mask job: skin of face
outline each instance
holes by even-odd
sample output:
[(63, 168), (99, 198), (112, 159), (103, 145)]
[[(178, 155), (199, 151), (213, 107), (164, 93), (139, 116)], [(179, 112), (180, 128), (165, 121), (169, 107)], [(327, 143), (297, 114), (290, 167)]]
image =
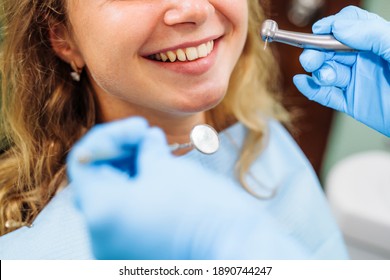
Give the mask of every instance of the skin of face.
[[(73, 47), (65, 53), (56, 50), (59, 55), (67, 61), (75, 61), (78, 67), (83, 67), (89, 77), (97, 98), (101, 121), (109, 121), (133, 115), (145, 116), (151, 123), (164, 128), (173, 127), (189, 127), (200, 122), (204, 122), (204, 111), (216, 106), (223, 98), (226, 93), (231, 74), (245, 43), (248, 26), (248, 9), (247, 0), (72, 0), (68, 0), (67, 5), (68, 15), (72, 28), (68, 43)], [(182, 61), (168, 62), (157, 61), (155, 54), (167, 54), (169, 50), (178, 55), (178, 49), (186, 50), (192, 47), (198, 47), (211, 42), (214, 46), (210, 54), (199, 59)]]

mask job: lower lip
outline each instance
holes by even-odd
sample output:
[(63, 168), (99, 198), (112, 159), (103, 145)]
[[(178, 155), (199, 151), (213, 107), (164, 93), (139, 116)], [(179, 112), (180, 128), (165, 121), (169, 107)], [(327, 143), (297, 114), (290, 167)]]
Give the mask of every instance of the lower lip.
[(213, 51), (206, 57), (201, 58), (193, 61), (187, 61), (183, 62), (179, 61), (173, 62), (162, 62), (150, 60), (149, 61), (158, 66), (170, 71), (182, 74), (191, 75), (199, 75), (203, 74), (207, 72), (212, 68), (215, 63), (219, 44), (219, 40), (214, 40), (214, 46)]

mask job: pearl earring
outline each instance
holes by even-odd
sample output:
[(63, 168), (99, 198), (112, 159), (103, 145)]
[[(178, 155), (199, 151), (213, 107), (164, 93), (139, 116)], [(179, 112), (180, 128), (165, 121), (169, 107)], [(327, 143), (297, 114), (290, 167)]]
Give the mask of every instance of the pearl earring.
[(77, 66), (73, 60), (72, 62), (71, 60), (70, 65), (73, 71), (70, 74), (73, 80), (77, 82), (81, 81), (80, 80), (80, 75), (82, 71), (82, 68), (77, 67)]

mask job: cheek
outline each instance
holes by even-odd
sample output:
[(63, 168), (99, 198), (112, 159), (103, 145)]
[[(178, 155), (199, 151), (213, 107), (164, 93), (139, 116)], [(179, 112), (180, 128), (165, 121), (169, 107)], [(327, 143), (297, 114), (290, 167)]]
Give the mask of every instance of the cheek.
[[(88, 68), (88, 74), (96, 93), (103, 94), (108, 94), (112, 96), (115, 96), (120, 99), (125, 99), (136, 104), (138, 100), (144, 98), (141, 91), (143, 78), (136, 69), (130, 73), (126, 70), (134, 64), (127, 67), (116, 64), (113, 64), (109, 62), (101, 62), (92, 64), (92, 66)], [(128, 63), (122, 62), (121, 64), (124, 65)]]
[[(246, 37), (247, 37), (248, 27), (249, 15), (248, 6), (246, 2), (247, 1), (237, 1), (241, 4), (236, 5), (236, 7), (235, 11), (230, 14), (233, 22), (234, 22), (236, 27), (240, 30), (242, 40), (245, 41)], [(238, 2), (236, 1), (235, 1), (236, 4)]]
[(215, 7), (220, 12), (221, 20), (225, 22), (226, 26), (230, 26), (230, 35), (233, 42), (231, 42), (235, 49), (236, 56), (240, 55), (246, 41), (248, 30), (248, 26), (249, 14), (247, 1), (237, 0), (228, 0), (222, 1), (216, 1)]
[[(156, 15), (157, 11), (153, 12), (147, 10), (148, 5), (134, 4), (130, 4), (126, 1), (116, 1), (118, 2), (108, 3), (104, 8), (96, 7), (91, 4), (92, 8), (87, 12), (75, 12), (71, 20), (74, 31), (75, 40), (86, 63), (91, 70), (96, 75), (101, 71), (105, 72), (110, 76), (122, 67), (127, 63), (137, 57), (139, 48), (147, 41), (148, 35), (154, 30)], [(79, 4), (80, 8), (86, 9), (88, 5)], [(91, 2), (87, 0), (82, 1)]]
[[(237, 28), (237, 27), (244, 28), (248, 23), (248, 5), (247, 1), (243, 0), (217, 0), (219, 1), (215, 1), (214, 5), (216, 9), (217, 10), (229, 21)], [(249, 0), (252, 1), (256, 1), (254, 0)]]
[(85, 28), (81, 29), (79, 44), (82, 55), (85, 62), (86, 68), (92, 83), (95, 84), (95, 91), (103, 91), (112, 95), (116, 95), (124, 91), (121, 87), (133, 77), (128, 75), (129, 69), (135, 72), (138, 71), (134, 68), (136, 53), (135, 42), (140, 39), (136, 37), (134, 32), (125, 28), (119, 28), (111, 22), (108, 24), (95, 24), (85, 25)]

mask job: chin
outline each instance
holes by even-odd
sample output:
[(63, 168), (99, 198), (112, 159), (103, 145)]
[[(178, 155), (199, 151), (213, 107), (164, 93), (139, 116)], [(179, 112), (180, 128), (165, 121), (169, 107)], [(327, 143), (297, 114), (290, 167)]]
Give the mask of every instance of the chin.
[(177, 108), (180, 112), (185, 113), (196, 113), (206, 111), (211, 109), (218, 105), (223, 99), (225, 95), (225, 91), (224, 90), (223, 94), (215, 94), (207, 96), (199, 96), (189, 99), (187, 99), (183, 101), (179, 104)]

